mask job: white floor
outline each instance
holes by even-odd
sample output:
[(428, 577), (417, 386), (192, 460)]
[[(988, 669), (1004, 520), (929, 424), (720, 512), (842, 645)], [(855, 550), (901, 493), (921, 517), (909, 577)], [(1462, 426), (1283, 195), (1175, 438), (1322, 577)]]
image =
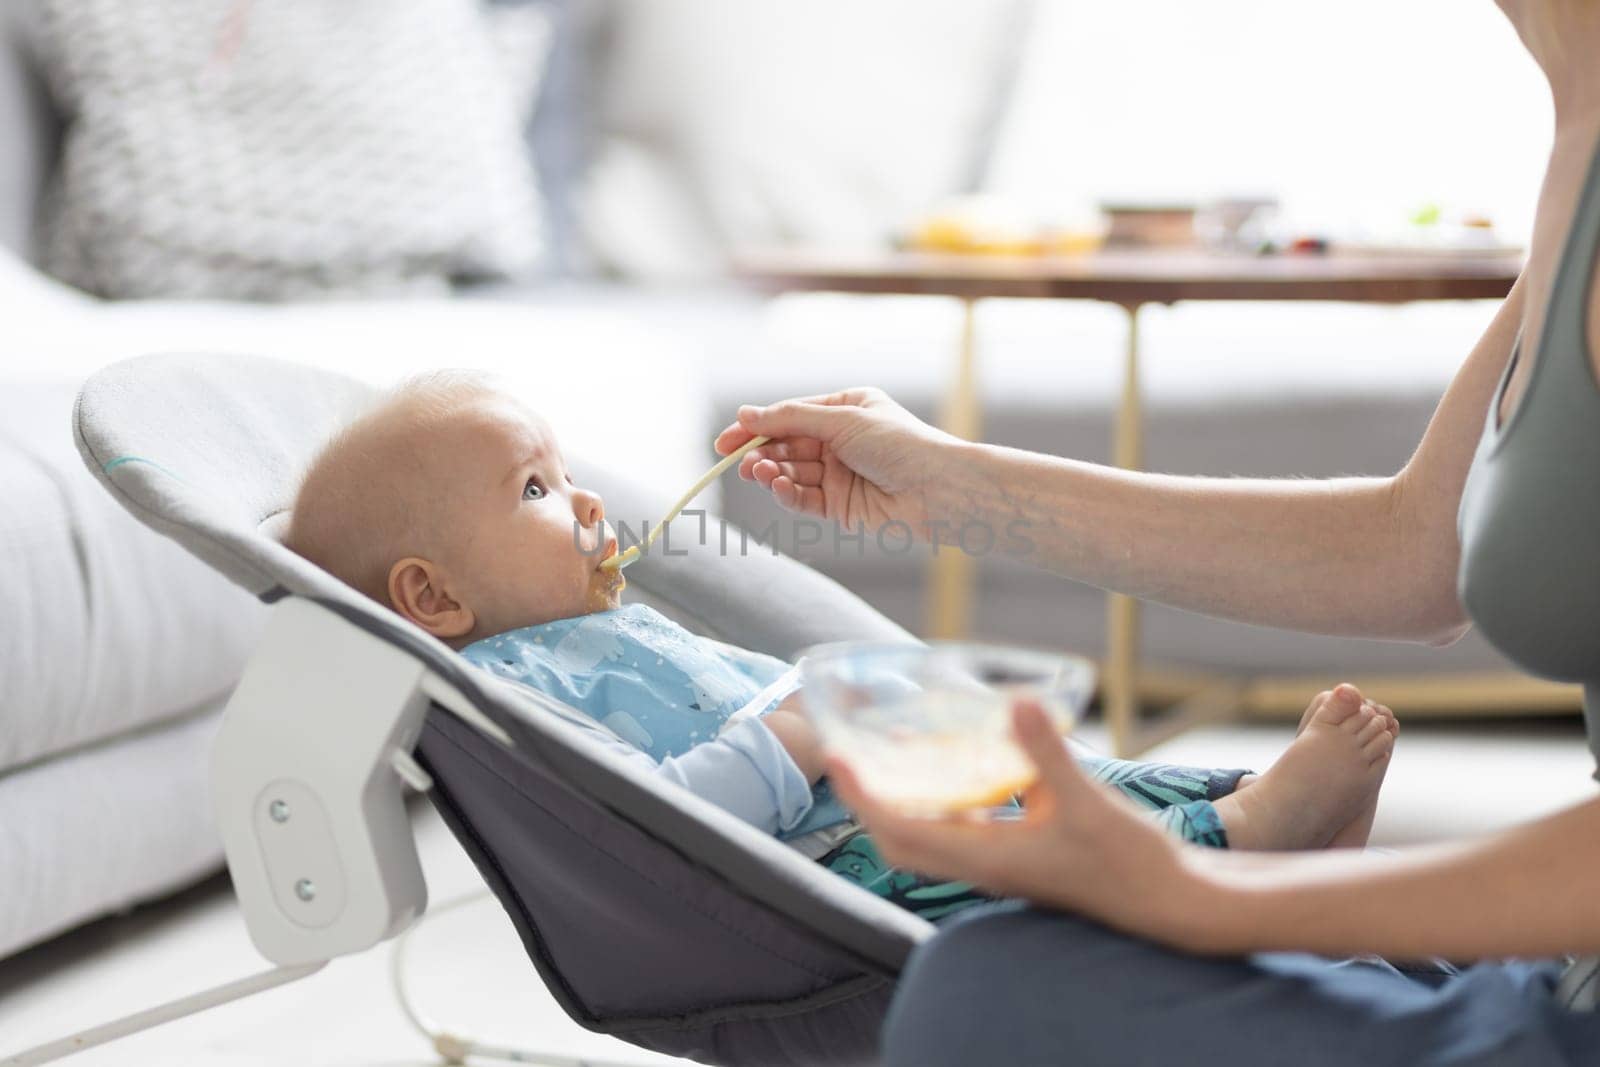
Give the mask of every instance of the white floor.
[[(226, 880), (218, 879), (167, 903), (105, 921), (0, 963), (0, 1064), (5, 1056), (122, 1014), (268, 968), (251, 945)], [(345, 958), (294, 984), (80, 1054), (67, 1061), (76, 1067), (419, 1067), (440, 1062), (426, 1040), (408, 1025), (391, 989), (388, 973), (390, 946), (381, 946), (358, 957)], [(408, 953), (416, 1008), (453, 1032), (491, 1043), (639, 1065), (680, 1063), (583, 1030), (567, 1019), (539, 982), (512, 927), (495, 901), (488, 898), (424, 921)], [(483, 887), (473, 867), (430, 807), (416, 806), (419, 849), (433, 907)]]
[[(156, 1002), (264, 969), (246, 936), (225, 882), (218, 880), (165, 903), (102, 922), (0, 964), (0, 1056)], [(220, 1067), (418, 1067), (438, 1061), (425, 1041), (407, 1025), (388, 984), (389, 948), (381, 947), (296, 983), (75, 1057), (74, 1067), (142, 1065), (216, 1065)], [(1509, 824), (1593, 795), (1592, 763), (1575, 720), (1564, 723), (1479, 724), (1468, 728), (1406, 724), (1380, 811), (1374, 843), (1386, 844), (1462, 835)], [(429, 919), (416, 937), (412, 955), (415, 993), (422, 1011), (455, 1031), (493, 1042), (630, 1064), (678, 1063), (584, 1031), (567, 1020), (539, 984), (510, 924), (491, 900)], [(1173, 762), (1254, 767), (1267, 766), (1288, 736), (1288, 727), (1225, 727), (1191, 733), (1155, 754)], [(432, 900), (437, 905), (480, 887), (475, 872), (432, 811), (418, 807), (417, 831)]]

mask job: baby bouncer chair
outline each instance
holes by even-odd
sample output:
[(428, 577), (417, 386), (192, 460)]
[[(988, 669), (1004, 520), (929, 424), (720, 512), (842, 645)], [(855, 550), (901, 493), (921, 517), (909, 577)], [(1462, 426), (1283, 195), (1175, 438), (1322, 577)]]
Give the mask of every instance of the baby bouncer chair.
[[(850, 1064), (874, 1062), (880, 1023), (903, 962), (931, 925), (845, 882), (800, 854), (676, 786), (642, 775), (563, 717), (564, 706), (483, 675), (445, 646), (282, 546), (299, 472), (323, 442), (372, 398), (372, 388), (335, 374), (260, 357), (160, 355), (126, 360), (91, 377), (77, 401), (74, 432), (85, 461), (125, 508), (272, 606), (264, 636), (227, 708), (213, 758), (214, 799), (233, 883), (255, 946), (279, 968), (235, 988), (93, 1035), (99, 1040), (309, 973), (332, 957), (359, 952), (402, 932), (424, 912), (427, 896), (404, 799), (404, 783), (424, 790), (516, 927), (529, 958), (556, 1001), (578, 1024), (652, 1050), (716, 1064)], [(632, 590), (694, 631), (785, 658), (820, 640), (915, 640), (839, 585), (792, 559), (761, 553), (731, 558), (692, 548), (688, 556), (655, 555), (628, 573)], [(660, 516), (668, 501), (571, 456), (574, 477), (600, 491), (617, 514)]]

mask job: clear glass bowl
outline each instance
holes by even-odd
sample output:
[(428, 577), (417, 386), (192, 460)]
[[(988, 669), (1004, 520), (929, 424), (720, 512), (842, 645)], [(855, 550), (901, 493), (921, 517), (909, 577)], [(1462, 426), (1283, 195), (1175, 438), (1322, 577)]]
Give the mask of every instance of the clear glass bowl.
[(930, 816), (1000, 804), (1033, 782), (1034, 767), (1011, 737), (1011, 706), (1018, 697), (1029, 697), (1041, 704), (1065, 735), (1094, 692), (1095, 664), (1083, 658), (1000, 645), (970, 642), (935, 642), (929, 645), (847, 642), (814, 646), (804, 651), (800, 663), (803, 705), (830, 754), (844, 759), (872, 795), (906, 814)]

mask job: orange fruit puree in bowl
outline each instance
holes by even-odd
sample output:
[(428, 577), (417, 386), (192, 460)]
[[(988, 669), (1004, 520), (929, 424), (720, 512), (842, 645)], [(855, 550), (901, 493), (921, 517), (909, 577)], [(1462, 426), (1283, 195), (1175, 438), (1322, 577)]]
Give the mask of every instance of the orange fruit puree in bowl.
[[(854, 723), (828, 722), (823, 729), (824, 744), (853, 768), (865, 789), (883, 803), (907, 815), (934, 816), (998, 805), (1030, 786), (1037, 776), (1033, 764), (1010, 736), (1009, 698), (998, 693), (978, 694), (970, 693), (921, 693), (916, 703), (889, 713), (890, 724), (878, 726), (867, 719)], [(1057, 715), (1058, 726), (1064, 730), (1069, 717)]]
[(1007, 805), (1011, 798), (1022, 793), (1036, 781), (1036, 773), (1027, 773), (1009, 781), (987, 787), (981, 790), (964, 793), (953, 792), (920, 798), (910, 796), (884, 799), (885, 804), (905, 815), (931, 818), (967, 811), (978, 811)]

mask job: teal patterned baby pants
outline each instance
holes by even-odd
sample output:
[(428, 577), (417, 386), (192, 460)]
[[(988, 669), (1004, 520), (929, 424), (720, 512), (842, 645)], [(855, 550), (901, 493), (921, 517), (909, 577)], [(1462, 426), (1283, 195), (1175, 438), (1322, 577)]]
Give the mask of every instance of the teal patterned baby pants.
[[(1076, 754), (1080, 767), (1096, 780), (1109, 784), (1137, 804), (1151, 811), (1156, 822), (1186, 841), (1210, 847), (1227, 848), (1226, 832), (1212, 802), (1234, 791), (1247, 770), (1216, 770), (1114, 759), (1081, 753)], [(819, 860), (828, 870), (934, 923), (974, 905), (994, 899), (964, 882), (938, 882), (886, 864), (866, 830), (851, 836)]]

